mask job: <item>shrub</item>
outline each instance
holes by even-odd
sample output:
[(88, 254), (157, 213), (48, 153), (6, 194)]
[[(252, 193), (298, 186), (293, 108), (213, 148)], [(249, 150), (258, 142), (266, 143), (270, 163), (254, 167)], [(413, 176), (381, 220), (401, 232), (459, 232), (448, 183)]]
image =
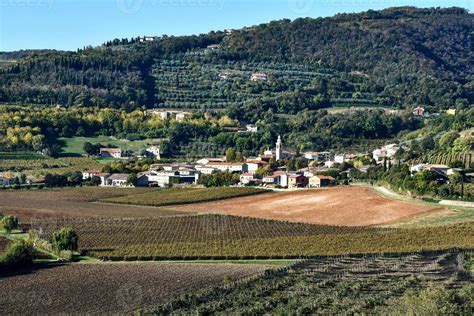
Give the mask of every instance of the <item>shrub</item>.
[(54, 250), (56, 253), (60, 253), (63, 250), (67, 250), (74, 251), (78, 249), (78, 236), (74, 229), (66, 227), (68, 228), (63, 228), (53, 233), (51, 242)]
[(13, 265), (18, 266), (30, 264), (33, 262), (33, 254), (34, 250), (33, 245), (31, 242), (23, 240), (18, 240), (10, 245), (7, 249), (1, 261), (2, 262), (9, 265)]
[(10, 215), (3, 217), (1, 220), (1, 226), (5, 231), (9, 233), (13, 230), (17, 228), (18, 228), (18, 218), (12, 215)]

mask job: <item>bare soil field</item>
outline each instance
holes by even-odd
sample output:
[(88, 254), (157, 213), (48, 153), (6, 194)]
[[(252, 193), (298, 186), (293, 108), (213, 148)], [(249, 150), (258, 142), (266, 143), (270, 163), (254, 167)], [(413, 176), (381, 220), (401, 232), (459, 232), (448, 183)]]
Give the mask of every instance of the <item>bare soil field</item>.
[(435, 207), (403, 201), (394, 200), (380, 196), (369, 188), (355, 187), (335, 187), (337, 188), (317, 189), (265, 194), (222, 201), (174, 207), (175, 211), (188, 211), (214, 213), (270, 219), (316, 224), (351, 226), (377, 225), (431, 213), (444, 211), (443, 207)]
[(117, 314), (130, 313), (138, 309), (149, 308), (185, 293), (200, 289), (208, 286), (222, 285), (225, 279), (236, 280), (258, 274), (273, 267), (268, 265), (206, 264), (168, 264), (146, 263), (103, 263), (99, 264), (71, 264), (44, 268), (28, 273), (0, 277), (0, 283), (3, 293), (0, 297), (0, 310), (4, 314), (26, 315), (63, 314)]
[(22, 222), (27, 221), (33, 218), (66, 218), (113, 217), (118, 218), (141, 217), (155, 217), (180, 215), (180, 212), (172, 211), (150, 207), (126, 205), (118, 205), (94, 203), (96, 201), (109, 198), (131, 195), (149, 192), (154, 189), (140, 188), (135, 188), (131, 189), (123, 188), (111, 188), (84, 187), (80, 188), (49, 189), (37, 190), (0, 190), (0, 208), (3, 209), (4, 214), (10, 214), (18, 216)]

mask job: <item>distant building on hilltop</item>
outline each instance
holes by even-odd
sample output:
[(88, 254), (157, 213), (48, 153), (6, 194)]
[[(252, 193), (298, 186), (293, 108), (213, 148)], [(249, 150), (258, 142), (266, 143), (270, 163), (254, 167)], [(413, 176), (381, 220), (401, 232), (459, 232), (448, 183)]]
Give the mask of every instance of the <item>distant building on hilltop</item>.
[(423, 117), (425, 114), (425, 109), (421, 107), (417, 107), (412, 111), (414, 112), (412, 112), (414, 116)]
[(257, 81), (261, 80), (263, 81), (267, 80), (267, 75), (264, 73), (253, 73), (251, 76), (250, 80), (253, 81)]

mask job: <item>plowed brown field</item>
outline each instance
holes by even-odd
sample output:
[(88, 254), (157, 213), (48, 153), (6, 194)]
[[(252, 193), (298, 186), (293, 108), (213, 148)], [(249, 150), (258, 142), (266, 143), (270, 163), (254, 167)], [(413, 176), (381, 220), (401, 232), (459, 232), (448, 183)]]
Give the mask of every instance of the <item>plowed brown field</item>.
[(254, 217), (259, 218), (318, 224), (354, 226), (376, 225), (430, 213), (443, 211), (443, 208), (390, 199), (383, 197), (368, 188), (358, 187), (337, 187), (335, 188), (304, 190), (260, 195), (233, 199), (224, 201), (198, 204), (175, 207), (176, 211), (192, 211)]
[(174, 211), (169, 211), (153, 207), (98, 203), (93, 203), (99, 200), (109, 198), (143, 193), (152, 191), (154, 189), (140, 188), (111, 188), (89, 187), (83, 187), (81, 188), (47, 189), (39, 190), (0, 190), (0, 207), (5, 214), (10, 214), (18, 216), (22, 222), (27, 221), (32, 218), (67, 218), (71, 217), (78, 218), (101, 217), (129, 218), (138, 217), (151, 217), (172, 216), (180, 214)]
[(50, 266), (28, 273), (0, 277), (2, 292), (0, 296), (0, 311), (6, 315), (30, 315), (67, 314), (120, 314), (131, 313), (140, 308), (150, 308), (157, 304), (162, 303), (181, 294), (213, 285), (222, 285), (225, 279), (235, 280), (260, 273), (272, 267), (267, 265), (203, 264), (168, 264), (146, 263), (102, 263), (100, 264), (71, 264), (54, 267)]

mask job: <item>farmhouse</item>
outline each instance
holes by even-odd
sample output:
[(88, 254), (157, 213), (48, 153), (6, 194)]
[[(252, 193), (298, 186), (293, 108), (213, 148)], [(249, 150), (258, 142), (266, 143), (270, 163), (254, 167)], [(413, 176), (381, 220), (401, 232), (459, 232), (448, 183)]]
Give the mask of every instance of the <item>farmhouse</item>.
[(345, 162), (346, 160), (346, 158), (344, 154), (339, 154), (341, 155), (335, 155), (334, 160), (335, 163), (341, 164)]
[(311, 187), (317, 188), (331, 185), (332, 182), (333, 184), (334, 178), (330, 176), (317, 175), (313, 175), (315, 176), (310, 177), (308, 181), (308, 186)]
[(163, 110), (154, 109), (150, 110), (145, 111), (147, 115), (149, 114), (157, 116), (159, 116), (164, 120), (174, 119), (177, 121), (182, 121), (191, 113), (187, 112), (179, 111), (167, 110)]
[(100, 157), (105, 158), (121, 158), (122, 156), (122, 150), (119, 148), (100, 148)]
[(104, 186), (121, 187), (134, 187), (134, 185), (132, 184), (127, 183), (128, 178), (129, 174), (123, 174), (115, 173), (105, 178), (105, 182)]

